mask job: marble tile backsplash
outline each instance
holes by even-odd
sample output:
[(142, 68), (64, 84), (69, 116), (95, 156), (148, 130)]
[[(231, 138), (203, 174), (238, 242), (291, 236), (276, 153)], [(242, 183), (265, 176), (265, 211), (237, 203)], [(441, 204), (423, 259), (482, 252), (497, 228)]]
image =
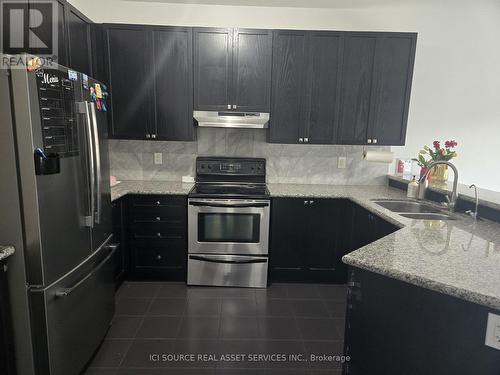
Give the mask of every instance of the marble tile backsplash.
[[(129, 141), (125, 140), (109, 140), (111, 173), (121, 180), (154, 180), (179, 181), (182, 176), (194, 175), (195, 160), (197, 156), (218, 156), (261, 157), (267, 159), (267, 183), (325, 184), (348, 185), (385, 185), (388, 171), (388, 164), (366, 162), (362, 158), (363, 146), (319, 145), (287, 145), (266, 143), (266, 130), (199, 128), (197, 142)], [(347, 157), (347, 169), (337, 169), (338, 158), (342, 156)], [(154, 153), (162, 153), (164, 164), (154, 165)], [(382, 146), (376, 147), (371, 146), (369, 150), (388, 150), (391, 148)]]

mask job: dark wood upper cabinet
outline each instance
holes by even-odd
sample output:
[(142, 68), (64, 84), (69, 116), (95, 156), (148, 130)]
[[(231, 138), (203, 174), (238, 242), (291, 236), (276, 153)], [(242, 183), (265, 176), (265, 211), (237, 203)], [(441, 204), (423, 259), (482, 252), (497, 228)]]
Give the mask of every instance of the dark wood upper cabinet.
[(298, 143), (301, 135), (306, 113), (305, 108), (305, 96), (307, 61), (307, 32), (303, 31), (279, 30), (274, 32), (273, 39), (272, 89), (272, 105), (270, 122), (269, 141), (273, 143)]
[(341, 76), (343, 44), (343, 34), (338, 32), (311, 32), (309, 35), (309, 54), (308, 72), (309, 74), (306, 95), (307, 117), (304, 123), (305, 128), (303, 134), (306, 143), (327, 144), (336, 143), (339, 117), (340, 78)]
[(91, 42), (91, 26), (92, 22), (74, 7), (68, 4), (67, 19), (69, 58), (69, 66), (75, 70), (86, 74), (92, 77), (92, 65)]
[(413, 69), (416, 44), (416, 34), (404, 33), (383, 33), (377, 39), (375, 58), (373, 91), (369, 137), (374, 144), (387, 145), (404, 145), (405, 141)]
[(272, 34), (269, 30), (251, 29), (235, 29), (233, 40), (233, 70), (232, 101), (232, 109), (243, 111), (269, 112), (270, 106), (271, 70), (272, 46)]
[(192, 29), (179, 27), (152, 28), (152, 62), (154, 66), (154, 94), (155, 134), (157, 139), (184, 141), (190, 141), (194, 139), (193, 114), (193, 104), (192, 63)]
[(345, 42), (343, 54), (343, 68), (342, 70), (340, 122), (338, 141), (339, 144), (368, 144), (368, 129), (372, 91), (373, 74), (376, 42), (376, 35), (372, 33), (348, 33), (345, 37)]
[(194, 109), (199, 110), (227, 110), (269, 112), (270, 103), (271, 55), (272, 33), (268, 30), (220, 28), (195, 28), (194, 33)]
[(112, 138), (133, 139), (148, 139), (147, 135), (151, 133), (151, 96), (153, 76), (150, 66), (151, 62), (148, 54), (150, 50), (148, 33), (144, 27), (132, 25), (106, 25), (105, 30), (105, 44), (107, 56), (107, 64), (108, 82), (110, 86), (111, 98), (111, 124), (110, 134)]
[(194, 30), (194, 107), (198, 110), (227, 110), (231, 102), (232, 58), (232, 46), (233, 42), (232, 35), (232, 29), (226, 28), (198, 28)]

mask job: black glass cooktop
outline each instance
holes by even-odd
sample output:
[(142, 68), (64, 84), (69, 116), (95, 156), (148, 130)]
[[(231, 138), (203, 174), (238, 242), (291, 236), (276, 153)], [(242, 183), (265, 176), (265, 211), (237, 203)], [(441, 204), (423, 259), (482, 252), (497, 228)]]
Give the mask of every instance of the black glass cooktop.
[(265, 184), (254, 184), (242, 183), (238, 184), (210, 183), (196, 183), (195, 185), (189, 194), (190, 197), (231, 198), (239, 198), (262, 199), (269, 198), (269, 192)]

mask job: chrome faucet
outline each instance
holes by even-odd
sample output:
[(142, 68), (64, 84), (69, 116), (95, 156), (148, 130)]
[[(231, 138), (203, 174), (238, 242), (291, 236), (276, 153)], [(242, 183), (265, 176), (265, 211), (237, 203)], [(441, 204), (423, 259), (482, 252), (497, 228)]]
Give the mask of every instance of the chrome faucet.
[(466, 214), (468, 214), (474, 218), (475, 219), (477, 219), (478, 215), (478, 209), (479, 203), (478, 190), (477, 186), (474, 184), (473, 184), (469, 186), (469, 190), (473, 188), (475, 193), (475, 209), (474, 211), (468, 210), (467, 209)]
[(428, 175), (433, 168), (438, 165), (443, 165), (441, 164), (447, 165), (453, 170), (454, 174), (453, 191), (450, 199), (446, 194), (446, 198), (448, 201), (448, 207), (450, 212), (454, 212), (457, 199), (458, 175), (458, 171), (455, 165), (448, 161), (435, 161), (429, 165), (425, 173), (419, 180), (418, 199), (424, 199), (427, 188), (426, 183)]

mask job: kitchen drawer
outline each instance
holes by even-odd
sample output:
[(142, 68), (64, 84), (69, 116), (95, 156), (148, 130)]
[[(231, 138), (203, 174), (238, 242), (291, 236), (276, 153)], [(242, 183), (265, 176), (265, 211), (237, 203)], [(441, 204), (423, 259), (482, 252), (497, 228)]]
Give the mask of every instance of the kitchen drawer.
[(134, 263), (136, 269), (147, 268), (152, 268), (173, 269), (178, 270), (185, 269), (186, 265), (186, 242), (182, 240), (174, 240), (172, 241), (165, 241), (157, 245), (153, 245), (147, 242), (137, 242), (133, 245)]
[(183, 225), (171, 225), (160, 222), (139, 222), (133, 224), (131, 230), (131, 234), (134, 239), (177, 239), (186, 238), (187, 234), (186, 231), (186, 227)]
[(177, 206), (186, 208), (187, 202), (187, 196), (171, 195), (136, 195), (131, 198), (131, 204), (134, 211), (139, 207), (166, 207)]
[(186, 209), (186, 205), (173, 205), (168, 207), (162, 206), (157, 207), (143, 206), (137, 206), (132, 210), (131, 217), (133, 222), (174, 222), (181, 223), (186, 221), (186, 216), (187, 214)]

